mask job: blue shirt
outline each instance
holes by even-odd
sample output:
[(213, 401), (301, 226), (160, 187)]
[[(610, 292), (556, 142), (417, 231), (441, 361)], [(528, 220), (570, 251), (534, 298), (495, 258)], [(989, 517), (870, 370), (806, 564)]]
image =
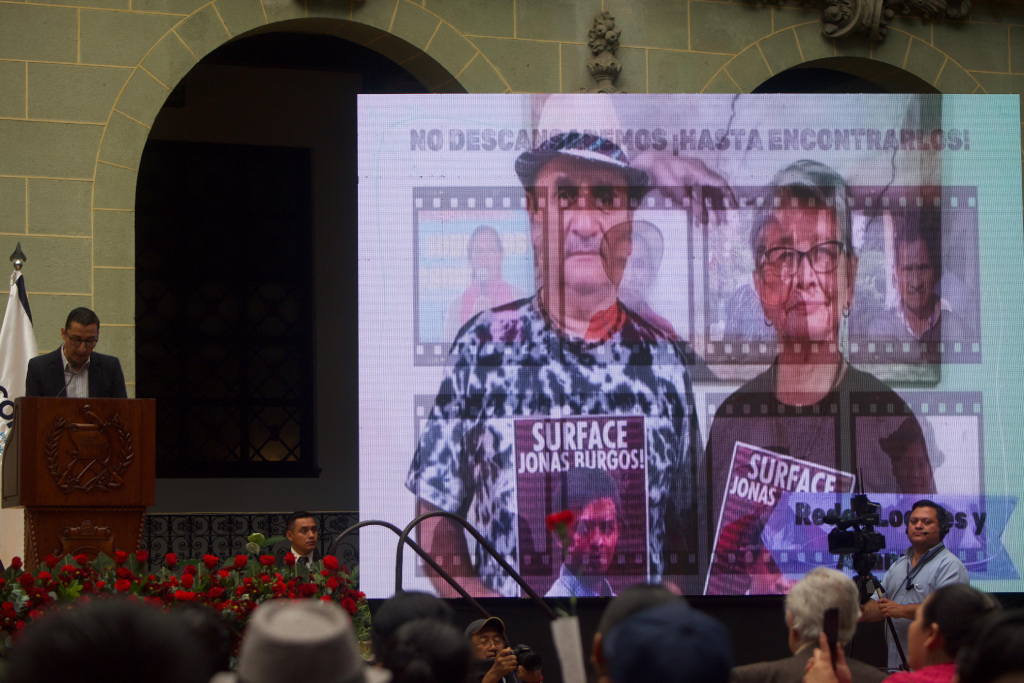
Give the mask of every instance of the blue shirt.
[(560, 569), (559, 577), (552, 585), (544, 597), (614, 597), (615, 593), (607, 579), (602, 576), (577, 576), (563, 563)]
[[(924, 602), (928, 595), (943, 586), (958, 583), (969, 583), (969, 575), (963, 563), (941, 543), (926, 552), (918, 562), (919, 571), (912, 577), (912, 587), (908, 590), (907, 586), (908, 576), (914, 572), (911, 563), (914, 548), (910, 548), (897, 561), (892, 564), (882, 580), (882, 585), (886, 598), (902, 605), (918, 604)], [(885, 633), (888, 650), (888, 664), (890, 669), (898, 669), (902, 664), (890, 631), (886, 626)], [(892, 620), (905, 655), (907, 654), (908, 642), (907, 636), (910, 620), (899, 618)]]

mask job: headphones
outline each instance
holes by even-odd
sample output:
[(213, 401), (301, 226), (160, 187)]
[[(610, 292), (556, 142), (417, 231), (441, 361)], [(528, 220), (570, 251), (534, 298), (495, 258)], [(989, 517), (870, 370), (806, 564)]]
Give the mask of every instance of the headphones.
[[(940, 539), (944, 539), (951, 529), (953, 523), (952, 516), (940, 505), (928, 499), (923, 499), (914, 503), (911, 510), (921, 507), (930, 507), (936, 510), (937, 518), (939, 526)], [(908, 513), (906, 520), (906, 531), (909, 535), (910, 516)]]

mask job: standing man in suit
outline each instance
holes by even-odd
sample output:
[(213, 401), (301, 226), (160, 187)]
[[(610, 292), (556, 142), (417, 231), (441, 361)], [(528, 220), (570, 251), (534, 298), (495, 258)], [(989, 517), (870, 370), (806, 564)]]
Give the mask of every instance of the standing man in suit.
[(121, 366), (117, 357), (93, 352), (99, 340), (100, 321), (95, 312), (81, 306), (71, 311), (61, 332), (63, 343), (56, 351), (29, 360), (26, 382), (26, 396), (84, 398), (127, 398), (125, 382)]
[[(778, 660), (749, 664), (733, 668), (729, 683), (798, 683), (802, 680), (806, 666), (819, 642), (824, 626), (824, 612), (831, 607), (839, 609), (838, 630), (838, 642), (842, 645), (848, 644), (853, 637), (860, 613), (859, 592), (855, 583), (843, 573), (832, 569), (818, 567), (811, 571), (793, 587), (785, 601), (786, 621), (788, 628), (788, 643), (792, 656)], [(886, 677), (885, 672), (853, 659), (847, 658), (854, 683), (878, 683)]]
[(316, 549), (318, 534), (317, 522), (311, 513), (304, 511), (296, 511), (289, 516), (286, 525), (286, 537), (290, 544), (290, 552), (296, 556), (296, 563), (309, 567), (311, 562), (321, 559)]

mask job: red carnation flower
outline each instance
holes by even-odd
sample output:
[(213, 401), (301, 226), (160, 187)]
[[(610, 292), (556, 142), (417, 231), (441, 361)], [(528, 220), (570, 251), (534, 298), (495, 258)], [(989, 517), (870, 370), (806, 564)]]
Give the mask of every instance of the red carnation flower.
[(180, 601), (193, 601), (195, 598), (195, 594), (194, 592), (178, 590), (174, 595)]
[(357, 611), (357, 607), (355, 602), (350, 598), (346, 598), (341, 602), (341, 606), (351, 615), (355, 615)]
[(327, 588), (334, 590), (338, 588), (340, 584), (337, 578), (332, 576), (328, 580), (326, 584)]
[(234, 559), (234, 568), (238, 570), (244, 569), (248, 561), (248, 556), (244, 554), (237, 554)]
[(140, 563), (146, 563), (149, 558), (149, 554), (147, 550), (138, 550), (135, 554), (136, 561)]
[(32, 574), (27, 572), (18, 577), (18, 580), (21, 586), (26, 589), (32, 586), (34, 582), (34, 578)]
[(194, 576), (191, 574), (184, 574), (181, 580), (181, 585), (185, 588), (191, 590), (194, 584)]
[(74, 557), (76, 563), (81, 566), (85, 566), (88, 562), (88, 557), (84, 554), (80, 554)]
[(203, 557), (204, 564), (208, 570), (212, 570), (218, 566), (219, 562), (219, 558), (213, 555), (205, 554)]
[(311, 583), (307, 583), (300, 586), (299, 591), (301, 596), (305, 598), (309, 598), (317, 593), (317, 588), (315, 584)]
[(23, 564), (22, 558), (15, 556), (11, 562), (11, 567), (16, 570), (20, 570), (22, 568)]
[(273, 566), (276, 562), (276, 557), (273, 555), (261, 555), (259, 559), (261, 565), (266, 566)]
[(221, 597), (224, 592), (224, 588), (217, 586), (210, 588), (209, 594), (211, 598), (217, 598)]
[(339, 569), (339, 563), (338, 558), (332, 555), (327, 555), (329, 556), (324, 557), (323, 562), (324, 567), (329, 570), (336, 571)]
[(221, 579), (228, 579), (231, 573), (227, 570), (223, 570), (223, 569), (218, 571), (218, 577)]
[(114, 555), (115, 564), (122, 565), (126, 563), (128, 558), (128, 553), (124, 551), (115, 551), (115, 557)]
[(115, 590), (118, 592), (126, 592), (129, 590), (131, 583), (128, 579), (118, 579), (115, 583)]
[(284, 557), (284, 563), (289, 567), (293, 567), (296, 563), (297, 559), (293, 552), (288, 552)]
[[(47, 555), (44, 561), (51, 569), (56, 567), (59, 562), (59, 558), (51, 554), (52, 555)], [(20, 562), (20, 558), (16, 558), (14, 559)], [(12, 566), (14, 566), (14, 561), (12, 561)]]
[(172, 568), (177, 564), (178, 559), (176, 553), (167, 553), (165, 556), (165, 562), (167, 567)]

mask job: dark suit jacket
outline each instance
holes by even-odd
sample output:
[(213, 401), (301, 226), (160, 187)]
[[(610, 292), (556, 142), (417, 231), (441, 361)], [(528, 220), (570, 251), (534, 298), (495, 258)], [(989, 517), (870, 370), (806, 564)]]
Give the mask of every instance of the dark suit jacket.
[[(26, 396), (55, 397), (62, 393), (66, 381), (61, 347), (53, 352), (33, 358), (29, 361), (26, 380)], [(93, 352), (90, 356), (88, 371), (89, 396), (93, 398), (127, 398), (126, 386), (121, 366), (117, 357)]]
[[(798, 683), (802, 680), (807, 662), (813, 655), (813, 648), (807, 647), (796, 654), (788, 658), (733, 667), (730, 676), (730, 683)], [(851, 658), (846, 659), (851, 670), (853, 683), (879, 683), (888, 676), (885, 672)]]

